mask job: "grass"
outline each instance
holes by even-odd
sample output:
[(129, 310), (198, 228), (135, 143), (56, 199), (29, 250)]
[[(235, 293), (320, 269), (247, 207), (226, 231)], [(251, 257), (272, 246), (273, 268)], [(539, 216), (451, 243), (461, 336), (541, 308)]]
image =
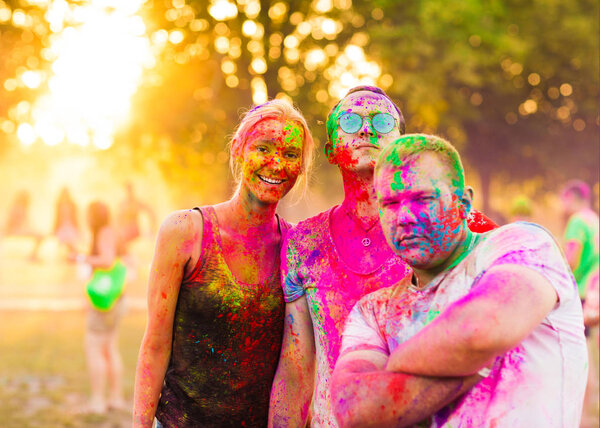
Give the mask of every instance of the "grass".
[[(126, 427), (131, 425), (131, 414), (127, 412), (114, 412), (104, 416), (83, 414), (89, 391), (89, 385), (83, 347), (85, 319), (83, 311), (42, 312), (20, 311), (1, 311), (0, 331), (0, 425), (6, 428), (51, 427)], [(123, 320), (120, 330), (120, 348), (124, 363), (124, 391), (127, 402), (131, 404), (137, 355), (145, 324), (145, 315), (143, 311), (130, 311)]]

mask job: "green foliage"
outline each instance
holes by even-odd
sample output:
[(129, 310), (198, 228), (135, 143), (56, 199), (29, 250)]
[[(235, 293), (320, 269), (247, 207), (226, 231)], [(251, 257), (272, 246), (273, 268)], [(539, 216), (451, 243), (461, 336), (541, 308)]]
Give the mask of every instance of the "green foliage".
[[(253, 105), (253, 81), (264, 79), (268, 97), (290, 97), (306, 116), (318, 141), (326, 139), (323, 122), (330, 107), (337, 101), (342, 70), (354, 64), (339, 65), (340, 57), (348, 43), (363, 48), (368, 60), (382, 65), (377, 81), (398, 103), (406, 115), (408, 132), (439, 133), (451, 140), (486, 181), (504, 174), (508, 180), (523, 180), (540, 174), (549, 189), (568, 177), (578, 176), (593, 183), (598, 181), (598, 36), (598, 2), (591, 0), (418, 0), (354, 0), (308, 1), (257, 0), (261, 10), (248, 7), (254, 0), (230, 1), (237, 9), (235, 16), (216, 18), (210, 7), (216, 2), (205, 0), (158, 0), (146, 3), (142, 11), (150, 38), (179, 31), (183, 39), (179, 42), (166, 41), (158, 52), (156, 66), (148, 71), (133, 101), (132, 125), (118, 137), (133, 165), (143, 164), (148, 156), (157, 158), (164, 176), (177, 187), (186, 182), (188, 194), (226, 196), (231, 187), (215, 184), (215, 177), (227, 177), (226, 154), (227, 137), (233, 133), (242, 110)], [(34, 31), (1, 24), (0, 48), (10, 53), (1, 57), (0, 81), (13, 77), (18, 68), (37, 62), (45, 64), (39, 53), (49, 29), (37, 26)], [(37, 96), (36, 92), (20, 89), (0, 96), (0, 123), (20, 99)], [(40, 20), (44, 10), (14, 0), (8, 5), (13, 9), (20, 7)], [(309, 52), (326, 53), (319, 61), (311, 63)], [(253, 35), (243, 29), (249, 20), (258, 28)], [(251, 64), (257, 57), (265, 61), (262, 71)], [(227, 49), (218, 48), (218, 37), (226, 39)], [(353, 65), (366, 70), (367, 62)]]

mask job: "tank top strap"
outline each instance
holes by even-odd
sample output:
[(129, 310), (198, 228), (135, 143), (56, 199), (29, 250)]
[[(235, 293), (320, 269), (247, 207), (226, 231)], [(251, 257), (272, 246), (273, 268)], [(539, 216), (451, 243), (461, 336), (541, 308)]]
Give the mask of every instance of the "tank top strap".
[(194, 207), (193, 210), (197, 210), (201, 215), (203, 224), (201, 250), (199, 258), (193, 270), (183, 278), (183, 282), (195, 278), (197, 275), (206, 265), (211, 263), (211, 261), (215, 256), (214, 252), (219, 250), (220, 246), (217, 220), (216, 215), (212, 206), (204, 206), (202, 207)]
[(281, 243), (283, 243), (283, 240), (286, 236), (288, 232), (292, 227), (293, 226), (289, 223), (287, 221), (277, 214), (276, 214), (278, 221), (279, 230), (281, 239)]
[(220, 235), (218, 227), (218, 222), (214, 208), (211, 206), (205, 206), (201, 207), (196, 207), (193, 209), (200, 211), (202, 215), (203, 219), (203, 228), (202, 249), (202, 253), (205, 254), (208, 248), (208, 247), (212, 247), (216, 243), (220, 245)]

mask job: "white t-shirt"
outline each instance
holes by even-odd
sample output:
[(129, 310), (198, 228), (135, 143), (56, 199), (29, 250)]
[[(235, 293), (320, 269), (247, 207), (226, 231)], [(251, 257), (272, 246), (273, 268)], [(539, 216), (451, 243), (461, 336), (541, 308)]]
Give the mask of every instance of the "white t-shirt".
[(340, 355), (359, 349), (377, 350), (388, 355), (401, 343), (409, 339), (453, 302), (466, 295), (488, 269), (501, 264), (513, 264), (530, 268), (544, 276), (556, 290), (559, 300), (554, 308), (541, 323), (516, 347), (497, 358), (490, 374), (454, 403), (434, 415), (431, 422), (433, 427), (579, 427), (587, 374), (587, 354), (581, 306), (573, 276), (554, 238), (542, 227), (529, 223), (514, 223), (477, 236), (473, 249), (457, 266), (438, 275), (424, 289), (411, 288), (405, 292), (396, 287), (379, 290), (364, 297), (354, 307), (346, 323)]

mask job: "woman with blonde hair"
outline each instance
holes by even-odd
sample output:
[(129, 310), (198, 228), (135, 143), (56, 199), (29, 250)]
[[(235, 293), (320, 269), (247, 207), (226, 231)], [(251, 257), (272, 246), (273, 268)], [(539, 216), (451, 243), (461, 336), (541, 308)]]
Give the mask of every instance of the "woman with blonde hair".
[(285, 101), (273, 100), (254, 108), (244, 115), (231, 142), (231, 164), (238, 186), (232, 198), (220, 204), (174, 212), (163, 223), (159, 232), (149, 283), (148, 322), (138, 358), (134, 403), (134, 426), (150, 427), (156, 417), (158, 427), (186, 427), (267, 426), (270, 388), (279, 356), (283, 331), (284, 304), (280, 278), (280, 246), (289, 225), (275, 213), (278, 203), (294, 186), (300, 177), (305, 178), (311, 164), (314, 143), (303, 115)]

